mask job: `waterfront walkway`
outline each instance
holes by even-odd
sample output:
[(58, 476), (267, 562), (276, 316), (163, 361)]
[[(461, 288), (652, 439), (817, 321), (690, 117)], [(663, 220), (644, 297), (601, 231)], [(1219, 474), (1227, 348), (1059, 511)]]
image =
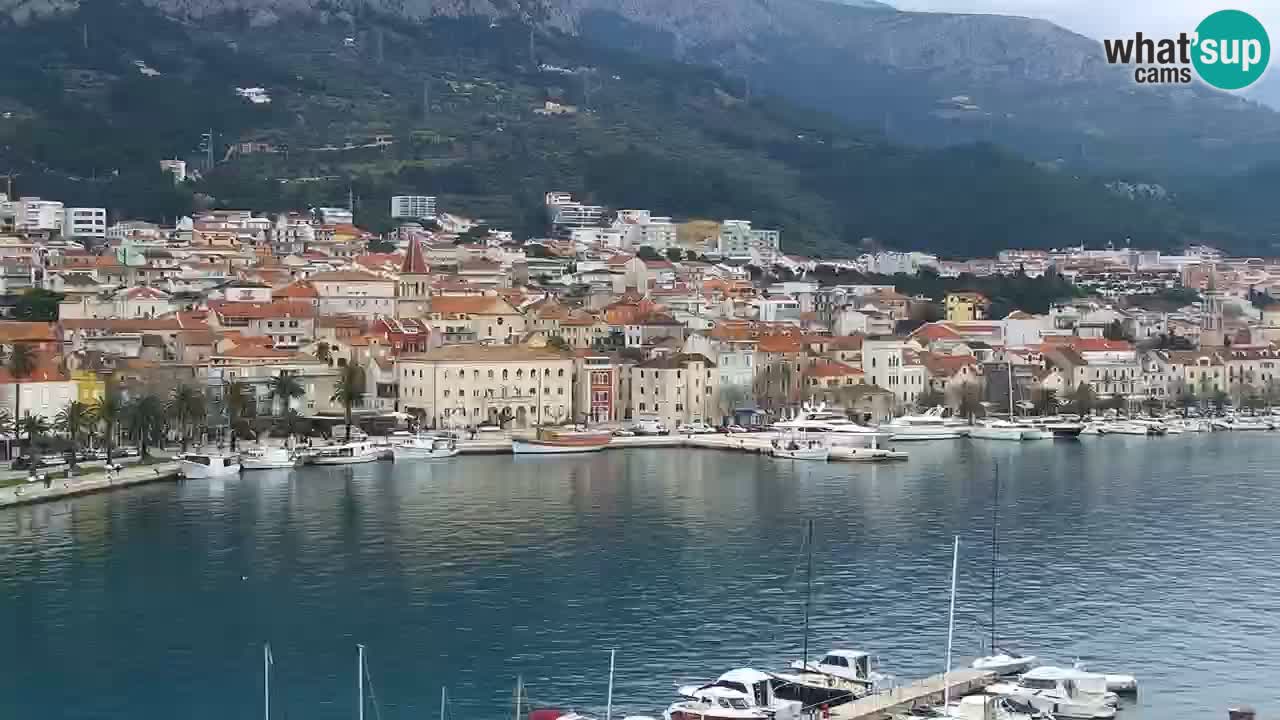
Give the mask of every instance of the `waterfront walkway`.
[(946, 674), (939, 674), (841, 705), (830, 710), (831, 720), (877, 720), (894, 714), (908, 711), (917, 706), (941, 706), (948, 687), (950, 696), (954, 699), (978, 691), (996, 681), (996, 675), (988, 671), (969, 669), (958, 669)]
[(74, 477), (59, 478), (46, 481), (23, 482), (0, 488), (0, 507), (48, 501), (65, 497), (151, 482), (170, 480), (178, 478), (178, 462), (157, 462), (148, 464), (126, 467), (113, 474), (101, 471)]

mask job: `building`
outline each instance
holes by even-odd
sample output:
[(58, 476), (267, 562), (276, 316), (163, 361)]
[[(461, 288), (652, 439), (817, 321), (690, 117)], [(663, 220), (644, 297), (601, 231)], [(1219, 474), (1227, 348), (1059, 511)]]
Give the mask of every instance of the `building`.
[(12, 410), (15, 406), (15, 393), (18, 393), (19, 411), (23, 417), (30, 415), (42, 418), (52, 424), (58, 413), (78, 397), (77, 383), (59, 367), (55, 357), (51, 355), (42, 355), (37, 357), (36, 369), (26, 377), (19, 378), (12, 376), (7, 368), (0, 367), (0, 407)]
[(945, 316), (947, 321), (953, 322), (983, 320), (987, 318), (987, 310), (989, 303), (986, 297), (979, 293), (973, 292), (949, 292), (945, 297)]
[(545, 196), (545, 204), (551, 216), (552, 224), (557, 234), (561, 236), (568, 236), (572, 229), (599, 226), (605, 215), (606, 207), (594, 205), (585, 205), (572, 199), (570, 193), (560, 192), (548, 192)]
[(445, 346), (423, 353), (401, 355), (396, 365), (400, 395), (400, 411), (418, 415), (426, 425), (435, 428), (462, 428), (490, 422), (519, 429), (541, 424), (558, 424), (573, 420), (574, 406), (573, 394), (574, 358), (551, 348), (529, 345), (470, 345)]
[(752, 228), (749, 220), (726, 220), (721, 224), (717, 244), (717, 249), (721, 257), (745, 260), (771, 265), (780, 254), (780, 231)]
[(168, 159), (159, 161), (160, 170), (170, 173), (173, 177), (175, 184), (184, 182), (187, 178), (187, 165), (185, 161), (176, 159)]
[(368, 317), (383, 315), (393, 315), (396, 311), (396, 282), (381, 276), (358, 271), (340, 270), (317, 273), (309, 277), (308, 282), (316, 291), (318, 302), (317, 306), (320, 315), (350, 315)]
[(390, 214), (393, 219), (434, 219), (436, 215), (436, 196), (410, 195), (408, 196), (392, 196), (390, 203)]
[(927, 372), (915, 350), (908, 347), (906, 342), (898, 338), (875, 339), (869, 337), (862, 342), (862, 369), (869, 383), (892, 393), (894, 406), (899, 408), (914, 404), (920, 395), (927, 390)]
[(526, 332), (526, 318), (503, 298), (495, 295), (477, 295), (455, 296), (438, 295), (430, 299), (424, 319), (432, 329), (433, 334), (438, 334), (445, 345), (481, 341), (489, 343), (516, 344)]
[(62, 233), (64, 237), (81, 240), (105, 240), (107, 236), (107, 213), (105, 208), (70, 207), (63, 210)]
[(628, 409), (622, 403), (621, 391), (623, 366), (616, 364), (608, 354), (590, 351), (582, 351), (575, 354), (574, 403), (574, 420), (592, 423), (616, 422), (622, 420)]
[(714, 363), (704, 355), (679, 353), (655, 358), (637, 364), (632, 370), (631, 409), (633, 419), (656, 419), (669, 429), (674, 429), (677, 425), (695, 422), (719, 424), (718, 374)]
[(56, 201), (46, 201), (36, 197), (25, 197), (15, 202), (14, 210), (14, 228), (20, 232), (61, 232), (65, 219), (63, 203)]

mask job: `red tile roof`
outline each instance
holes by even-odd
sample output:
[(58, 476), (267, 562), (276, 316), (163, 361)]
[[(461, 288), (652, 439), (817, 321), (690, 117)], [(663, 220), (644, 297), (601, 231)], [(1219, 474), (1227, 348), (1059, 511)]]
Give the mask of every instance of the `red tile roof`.
[(826, 360), (816, 360), (809, 368), (805, 374), (811, 377), (847, 377), (860, 376), (865, 375), (863, 371), (841, 362)]
[(408, 248), (402, 265), (400, 271), (403, 274), (427, 274), (428, 268), (420, 238), (415, 236), (410, 239)]
[(210, 301), (209, 308), (224, 318), (228, 317), (240, 319), (261, 319), (290, 317), (305, 318), (315, 317), (316, 311), (315, 307), (309, 303), (281, 301), (269, 303)]

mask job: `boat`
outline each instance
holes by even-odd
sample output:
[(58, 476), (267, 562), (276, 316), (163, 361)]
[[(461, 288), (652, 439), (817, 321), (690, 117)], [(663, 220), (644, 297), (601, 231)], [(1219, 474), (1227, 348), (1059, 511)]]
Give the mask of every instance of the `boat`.
[(774, 438), (768, 451), (771, 456), (781, 459), (825, 461), (829, 459), (831, 452), (831, 448), (817, 441), (791, 438), (786, 440)]
[(291, 450), (284, 447), (253, 447), (241, 453), (240, 461), (241, 469), (246, 471), (251, 470), (284, 469), (292, 468), (298, 465), (298, 456)]
[[(1135, 676), (1130, 674), (1113, 674), (1101, 673), (1105, 680), (1106, 688), (1109, 692), (1120, 694), (1136, 694), (1138, 689), (1138, 682)], [(1078, 660), (1073, 665), (1073, 669), (1081, 671), (1087, 671), (1085, 664)]]
[(989, 647), (991, 655), (977, 658), (971, 663), (972, 668), (990, 671), (1002, 676), (1018, 674), (1030, 668), (1038, 659), (1034, 656), (1025, 656), (1000, 650), (997, 635), (997, 587), (999, 552), (999, 529), (1000, 483), (997, 465), (993, 473), (992, 540), (991, 577), (990, 588), (990, 628)]
[(676, 691), (685, 699), (672, 704), (663, 713), (664, 720), (801, 720), (803, 707), (800, 702), (777, 697), (774, 692), (775, 685), (786, 683), (773, 675), (749, 668), (741, 668), (724, 673), (715, 682), (700, 686), (683, 686)]
[(923, 414), (902, 416), (880, 426), (878, 430), (889, 434), (891, 440), (900, 441), (917, 441), (960, 438), (968, 434), (971, 427), (959, 419), (945, 416), (946, 410), (939, 406), (930, 409)]
[(612, 434), (607, 431), (556, 430), (541, 428), (531, 437), (515, 438), (512, 442), (512, 449), (515, 454), (540, 454), (579, 453), (603, 450), (612, 439)]
[(908, 459), (907, 452), (887, 450), (880, 448), (872, 448), (832, 446), (828, 459), (833, 461), (870, 462), (904, 461)]
[(1060, 420), (1052, 420), (1044, 423), (1042, 427), (1052, 433), (1055, 438), (1072, 438), (1077, 437), (1085, 431), (1086, 427), (1085, 423)]
[(1251, 417), (1228, 417), (1222, 424), (1226, 426), (1219, 429), (1228, 429), (1234, 431), (1265, 431), (1274, 429), (1274, 426), (1269, 422), (1261, 418)]
[(395, 461), (403, 461), (417, 459), (444, 459), (456, 456), (459, 452), (456, 439), (423, 433), (405, 438), (393, 444), (391, 450)]
[(1091, 436), (1104, 434), (1102, 431), (1103, 423), (1095, 421), (1084, 423), (1084, 426), (1078, 435), (1085, 436)]
[(988, 420), (976, 425), (970, 430), (969, 437), (975, 439), (998, 440), (1020, 441), (1024, 439), (1024, 433), (1028, 430), (1020, 425), (1003, 420)]
[(1026, 704), (1004, 697), (977, 694), (963, 697), (957, 702), (950, 703), (944, 710), (940, 708), (930, 717), (945, 718), (957, 720), (1054, 720), (1053, 715)]
[(383, 455), (384, 449), (366, 441), (362, 441), (318, 448), (309, 458), (310, 463), (318, 465), (341, 465), (367, 463), (380, 459)]
[(862, 425), (851, 420), (843, 414), (827, 410), (825, 403), (814, 405), (805, 403), (798, 414), (792, 419), (777, 422), (772, 425), (773, 429), (780, 432), (826, 433), (838, 436), (848, 436), (869, 437), (882, 436), (886, 433), (880, 429)]
[(1147, 436), (1153, 434), (1152, 429), (1141, 423), (1126, 421), (1114, 421), (1103, 423), (1099, 429), (1100, 434), (1113, 435), (1126, 435)]
[(184, 453), (178, 456), (179, 469), (183, 477), (192, 479), (226, 477), (238, 474), (241, 469), (238, 456), (233, 454), (218, 451), (214, 452), (192, 452)]
[(1033, 669), (1022, 675), (1016, 683), (1002, 682), (988, 686), (984, 692), (988, 694), (1003, 696), (1053, 714), (1056, 718), (1068, 718), (1082, 720), (1106, 720), (1115, 716), (1118, 699), (1115, 693), (1107, 690), (1105, 676), (1069, 668), (1045, 666)]
[(1052, 440), (1055, 436), (1054, 432), (1042, 426), (1023, 426), (1022, 440)]

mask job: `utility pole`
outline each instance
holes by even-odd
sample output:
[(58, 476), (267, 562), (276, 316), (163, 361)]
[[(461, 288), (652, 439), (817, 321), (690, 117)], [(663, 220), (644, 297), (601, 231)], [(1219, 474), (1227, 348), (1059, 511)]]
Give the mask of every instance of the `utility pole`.
[(426, 123), (430, 113), (430, 77), (426, 77), (423, 81), (422, 104), (423, 122)]
[(349, 212), (351, 212), (354, 216), (354, 212), (355, 206), (354, 199), (353, 186), (349, 181), (348, 196), (348, 200), (347, 204)]
[(82, 43), (83, 49), (87, 50), (89, 46), (88, 40), (88, 36), (87, 23), (82, 25)]
[(380, 66), (383, 62), (384, 58), (384, 37), (382, 27), (375, 28), (375, 43), (376, 61)]

